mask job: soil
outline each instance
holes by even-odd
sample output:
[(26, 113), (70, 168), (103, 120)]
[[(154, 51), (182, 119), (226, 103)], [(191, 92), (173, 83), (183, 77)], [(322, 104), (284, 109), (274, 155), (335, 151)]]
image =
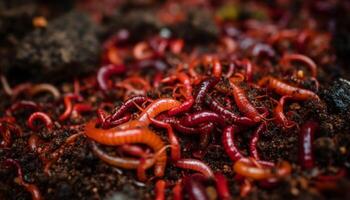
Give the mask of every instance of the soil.
[[(153, 34), (170, 31), (173, 37), (183, 38), (188, 46), (186, 51), (192, 51), (191, 45), (198, 47), (202, 52), (209, 52), (217, 47), (212, 45), (218, 40), (222, 31), (216, 23), (213, 10), (197, 9), (185, 9), (185, 18), (174, 24), (158, 18), (154, 13), (164, 8), (165, 1), (150, 3), (136, 1), (130, 5), (122, 1), (113, 8), (113, 13), (105, 13), (100, 10), (92, 12), (88, 9), (79, 10), (71, 0), (64, 3), (41, 1), (14, 1), (10, 6), (0, 0), (0, 72), (6, 75), (11, 85), (27, 82), (50, 82), (62, 91), (73, 91), (75, 78), (79, 77), (83, 85), (96, 76), (103, 49), (103, 41), (109, 36), (121, 29), (128, 29), (131, 34), (129, 41), (133, 43), (144, 39)], [(216, 134), (211, 136), (211, 143), (206, 150), (200, 149), (197, 136), (180, 137), (183, 150), (183, 157), (195, 157), (195, 152), (202, 151), (202, 159), (216, 172), (221, 172), (228, 178), (231, 194), (236, 199), (350, 199), (350, 126), (348, 122), (350, 114), (350, 73), (348, 64), (350, 52), (350, 20), (342, 20), (349, 16), (336, 15), (332, 13), (342, 10), (350, 11), (349, 3), (339, 1), (335, 4), (327, 1), (329, 14), (320, 19), (325, 25), (320, 26), (321, 31), (332, 32), (332, 49), (336, 58), (333, 62), (322, 65), (318, 79), (320, 83), (318, 94), (322, 103), (311, 101), (293, 103), (285, 105), (285, 112), (292, 113), (292, 120), (300, 124), (309, 119), (317, 120), (320, 126), (315, 134), (314, 147), (316, 167), (310, 170), (305, 170), (300, 167), (298, 157), (298, 129), (285, 130), (269, 121), (267, 129), (261, 136), (257, 147), (262, 160), (275, 161), (285, 160), (292, 163), (293, 171), (292, 175), (270, 188), (255, 184), (246, 198), (240, 197), (240, 186), (234, 178), (235, 174), (232, 168), (232, 162), (223, 150), (220, 135)], [(31, 151), (28, 145), (28, 138), (34, 134), (39, 136), (46, 142), (50, 143), (49, 147), (52, 151), (60, 147), (70, 135), (83, 132), (83, 124), (96, 116), (94, 112), (87, 113), (61, 124), (56, 122), (53, 133), (49, 134), (45, 127), (35, 132), (28, 128), (26, 120), (32, 112), (19, 110), (13, 114), (23, 132), (23, 136), (12, 135), (13, 145), (9, 148), (0, 148), (0, 164), (7, 158), (18, 160), (24, 170), (24, 181), (36, 185), (45, 199), (154, 199), (155, 178), (148, 172), (149, 179), (146, 183), (138, 182), (135, 171), (115, 168), (101, 161), (91, 152), (90, 141), (84, 136), (80, 137), (74, 145), (68, 146), (58, 160), (50, 168), (51, 175), (44, 174), (42, 162), (37, 154)], [(53, 119), (57, 119), (64, 110), (64, 103), (54, 100), (50, 94), (41, 94), (34, 97), (24, 94), (12, 99), (0, 89), (0, 117), (4, 116), (6, 111), (15, 101), (26, 100), (38, 102), (41, 111), (47, 112)], [(0, 199), (31, 199), (31, 195), (21, 186), (15, 183), (16, 171), (0, 165)], [(256, 98), (268, 94), (273, 97), (275, 95), (265, 89), (259, 89), (243, 83), (241, 87), (249, 91), (248, 96), (253, 105), (273, 108), (274, 102), (267, 98), (262, 100)], [(348, 173), (338, 180), (331, 189), (317, 190), (314, 185), (318, 174), (334, 175), (342, 168)], [(96, 110), (105, 97), (103, 92), (91, 86), (81, 94)], [(168, 164), (164, 178), (170, 185), (174, 185), (178, 179), (190, 173)], [(254, 129), (250, 129), (238, 134), (236, 141), (243, 154), (248, 156), (248, 143)], [(47, 27), (40, 28), (32, 26), (32, 17), (45, 16), (49, 22)], [(301, 3), (292, 7), (282, 7), (274, 1), (265, 1), (264, 6), (279, 7), (281, 12), (299, 8)], [(160, 92), (163, 97), (172, 95), (164, 86), (149, 92), (148, 97), (156, 97)], [(122, 102), (120, 91), (115, 91), (111, 100), (116, 107)], [(248, 10), (239, 14), (238, 19), (242, 21), (256, 17)], [(222, 78), (218, 85), (223, 90), (229, 90), (228, 80)], [(309, 9), (314, 16), (319, 12), (324, 13), (319, 7), (312, 5)], [(166, 131), (151, 126), (166, 141)], [(115, 154), (115, 148), (100, 146), (108, 153)], [(206, 185), (207, 191), (215, 186), (214, 181), (208, 181)], [(244, 31), (244, 23), (236, 23), (237, 31)], [(171, 186), (166, 191), (167, 200), (172, 198)], [(257, 79), (271, 72), (262, 72), (253, 78)], [(153, 72), (146, 69), (146, 77), (153, 77)], [(313, 83), (305, 83), (305, 88), (313, 89)], [(240, 6), (245, 8), (253, 5), (250, 1)], [(95, 5), (89, 1), (83, 1), (87, 7)], [(176, 62), (176, 56), (168, 55), (172, 60)], [(250, 38), (240, 38), (240, 42), (245, 41)], [(96, 19), (96, 13), (104, 17)], [(224, 103), (224, 99), (219, 97), (218, 101)], [(280, 69), (273, 68), (277, 75)], [(239, 111), (234, 104), (234, 111)], [(292, 24), (293, 29), (299, 26)], [(115, 80), (123, 79), (119, 76)]]

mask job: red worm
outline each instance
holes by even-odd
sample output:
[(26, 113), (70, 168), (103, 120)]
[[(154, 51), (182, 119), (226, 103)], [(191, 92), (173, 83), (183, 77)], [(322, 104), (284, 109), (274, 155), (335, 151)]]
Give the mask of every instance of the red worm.
[(240, 112), (241, 112), (251, 119), (255, 122), (258, 122), (264, 119), (264, 116), (258, 112), (258, 111), (249, 101), (243, 89), (242, 89), (236, 85), (231, 81), (231, 86), (233, 89), (233, 95), (238, 108)]
[(318, 123), (311, 121), (309, 121), (302, 125), (299, 135), (299, 158), (301, 166), (306, 169), (310, 169), (314, 167), (314, 160), (313, 149), (312, 144), (313, 146), (314, 133), (318, 127)]
[(296, 125), (296, 123), (288, 119), (287, 118), (284, 113), (283, 108), (286, 100), (293, 98), (290, 96), (282, 96), (279, 101), (279, 102), (275, 108), (274, 110), (274, 114), (275, 122), (280, 125), (287, 129), (291, 128)]
[(195, 98), (195, 103), (197, 107), (201, 107), (204, 101), (206, 96), (211, 88), (212, 88), (220, 81), (218, 80), (220, 79), (212, 77), (214, 78), (209, 78), (201, 82), (200, 87), (199, 85), (199, 90)]
[(192, 95), (192, 85), (189, 77), (185, 73), (181, 72), (175, 77), (184, 85), (185, 89), (185, 95), (186, 101), (182, 103), (179, 107), (174, 108), (168, 111), (168, 114), (171, 116), (188, 111), (192, 106), (194, 103), (194, 99)]
[(118, 127), (122, 129), (126, 129), (134, 127), (145, 127), (149, 125), (151, 123), (150, 118), (154, 118), (158, 115), (163, 112), (179, 106), (181, 103), (178, 101), (174, 99), (168, 98), (162, 98), (154, 101), (143, 110), (145, 111), (142, 112), (137, 120), (134, 120), (124, 124), (122, 124)]
[(291, 62), (295, 61), (302, 62), (308, 66), (311, 72), (311, 76), (315, 78), (317, 77), (317, 66), (313, 60), (308, 57), (304, 55), (298, 54), (285, 54), (280, 61), (281, 65), (290, 65)]
[(83, 113), (87, 113), (92, 111), (93, 109), (92, 105), (90, 104), (82, 103), (78, 103), (73, 106), (71, 114), (73, 118), (75, 118), (82, 114)]
[(64, 152), (66, 147), (69, 145), (71, 145), (83, 134), (79, 133), (76, 133), (78, 134), (74, 134), (68, 137), (62, 145), (50, 155), (50, 160), (47, 160), (49, 161), (45, 163), (44, 168), (44, 173), (48, 175), (50, 175), (50, 168), (59, 158)]
[(233, 166), (233, 170), (238, 174), (255, 180), (264, 180), (272, 178), (281, 178), (287, 176), (291, 173), (291, 166), (288, 162), (284, 161), (274, 167), (268, 166), (259, 161), (257, 161), (260, 166), (255, 166), (254, 162), (248, 159), (243, 158), (243, 159), (238, 160)]
[(262, 78), (258, 83), (259, 86), (263, 86), (266, 85), (269, 89), (274, 91), (278, 94), (283, 96), (286, 95), (290, 96), (294, 100), (302, 100), (300, 101), (315, 99), (319, 100), (319, 98), (314, 92), (307, 90), (291, 86), (270, 76), (269, 76)]
[(125, 72), (126, 71), (126, 67), (123, 65), (116, 65), (110, 64), (100, 68), (97, 73), (97, 82), (99, 86), (102, 91), (107, 92), (110, 88), (109, 84), (108, 82), (110, 77), (113, 75), (121, 74)]
[(82, 97), (78, 95), (74, 94), (67, 94), (64, 98), (65, 111), (59, 116), (59, 120), (62, 121), (63, 121), (69, 118), (73, 110), (72, 100), (81, 100)]
[(213, 99), (208, 95), (207, 94), (205, 102), (206, 100), (206, 102), (209, 106), (211, 110), (212, 110), (221, 116), (226, 120), (236, 124), (245, 125), (250, 126), (256, 124), (253, 120), (247, 117), (242, 117), (238, 116), (234, 113), (222, 106), (220, 103)]
[(193, 170), (199, 172), (205, 176), (206, 177), (210, 178), (214, 176), (214, 175), (210, 167), (206, 164), (201, 161), (194, 159), (179, 159), (175, 164), (176, 166), (184, 169), (188, 169)]
[(165, 199), (165, 195), (166, 183), (164, 180), (159, 180), (156, 182), (155, 189), (155, 200), (163, 200)]
[(105, 127), (108, 123), (112, 123), (113, 121), (117, 120), (127, 113), (129, 109), (130, 110), (136, 107), (136, 105), (140, 105), (147, 101), (148, 99), (147, 97), (141, 96), (135, 96), (133, 97), (132, 97), (127, 100), (117, 109), (111, 115), (106, 118), (106, 122), (104, 123), (102, 123), (102, 127)]
[(234, 162), (244, 157), (241, 153), (237, 147), (235, 143), (234, 135), (236, 127), (234, 126), (229, 126), (224, 129), (222, 137), (222, 143), (225, 151), (232, 161), (234, 161)]
[(257, 144), (260, 136), (262, 132), (266, 129), (266, 125), (265, 123), (261, 123), (261, 125), (257, 128), (253, 134), (249, 144), (250, 154), (251, 152), (251, 157), (257, 160), (260, 160), (259, 154), (258, 153)]
[(32, 114), (31, 114), (29, 118), (28, 119), (27, 123), (29, 127), (30, 128), (35, 131), (39, 129), (37, 125), (35, 125), (35, 121), (39, 120), (43, 122), (44, 122), (45, 126), (48, 130), (51, 130), (53, 127), (53, 123), (51, 119), (46, 113), (40, 112), (36, 112)]
[(195, 134), (202, 133), (202, 134), (209, 128), (209, 124), (205, 125), (201, 127), (189, 127), (182, 125), (179, 119), (169, 117), (165, 117), (161, 116), (160, 120), (170, 124), (178, 131), (182, 133), (189, 134)]
[(148, 157), (150, 154), (149, 149), (144, 150), (141, 146), (134, 144), (136, 145), (127, 144), (126, 144), (119, 146), (117, 149), (121, 151), (123, 153), (125, 153), (132, 156), (144, 158), (144, 157)]
[[(113, 166), (118, 167), (125, 169), (137, 169), (141, 162), (140, 159), (132, 158), (125, 158), (114, 156), (109, 155), (99, 148), (95, 142), (91, 142), (91, 149), (94, 154), (100, 159), (105, 162)], [(145, 160), (145, 168), (147, 169), (153, 166), (155, 161), (153, 158), (149, 158)]]
[[(124, 130), (120, 130), (119, 127), (108, 129), (100, 129), (96, 128), (96, 121), (92, 120), (86, 124), (85, 129), (85, 135), (93, 140), (98, 142), (102, 144), (115, 146), (116, 145), (128, 144), (139, 143), (144, 144), (150, 146), (156, 153), (160, 150), (165, 146), (164, 143), (158, 135), (146, 128), (134, 129)], [(166, 152), (161, 152), (159, 156), (157, 157), (156, 162), (155, 171), (155, 175), (159, 177), (163, 176), (167, 157)]]
[(6, 114), (10, 116), (16, 111), (20, 109), (30, 109), (35, 111), (39, 110), (39, 105), (36, 103), (32, 101), (21, 100), (23, 101), (19, 101), (13, 104), (12, 104), (10, 108), (6, 110)]
[(230, 200), (232, 199), (229, 188), (228, 187), (228, 183), (226, 177), (220, 173), (217, 173), (213, 176), (215, 176), (215, 180), (217, 192), (219, 197), (219, 199), (224, 200)]
[(4, 147), (6, 148), (11, 146), (12, 145), (12, 141), (11, 137), (13, 133), (17, 135), (17, 136), (21, 136), (22, 134), (22, 130), (15, 124), (14, 124), (4, 121), (5, 122), (0, 122), (0, 133), (2, 137), (2, 139), (0, 142), (0, 147)]
[(5, 165), (11, 165), (15, 167), (16, 167), (17, 171), (17, 177), (15, 180), (15, 182), (19, 185), (23, 186), (31, 195), (32, 196), (32, 200), (39, 200), (43, 199), (41, 195), (40, 191), (36, 185), (27, 183), (23, 180), (23, 172), (21, 167), (17, 160), (10, 159), (6, 159), (4, 162)]
[(181, 157), (181, 147), (179, 141), (172, 128), (170, 124), (161, 121), (155, 120), (157, 119), (150, 118), (151, 122), (155, 125), (159, 127), (166, 128), (168, 132), (168, 135), (169, 141), (171, 145), (171, 157), (172, 161), (176, 161), (180, 159)]
[(182, 184), (181, 182), (177, 182), (173, 188), (172, 190), (173, 194), (173, 200), (182, 200), (183, 198), (182, 192), (183, 188), (182, 189)]
[(237, 61), (237, 62), (239, 66), (243, 66), (245, 69), (245, 76), (247, 81), (250, 82), (253, 80), (253, 66), (249, 60), (248, 59), (244, 59), (241, 61)]
[(207, 123), (212, 122), (220, 124), (222, 126), (226, 125), (225, 124), (225, 122), (223, 118), (219, 115), (213, 112), (209, 111), (200, 111), (186, 116), (181, 120), (181, 124), (185, 126), (189, 126), (191, 127), (196, 126), (202, 123)]
[(213, 71), (212, 72), (213, 76), (218, 77), (216, 78), (221, 78), (222, 72), (222, 65), (219, 59), (213, 59), (212, 63), (213, 67)]

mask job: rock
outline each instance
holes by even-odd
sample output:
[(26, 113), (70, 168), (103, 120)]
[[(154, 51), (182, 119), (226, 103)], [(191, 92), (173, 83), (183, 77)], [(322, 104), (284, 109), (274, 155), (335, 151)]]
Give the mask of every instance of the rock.
[(45, 81), (54, 81), (88, 72), (94, 69), (99, 59), (100, 47), (97, 34), (98, 33), (97, 28), (87, 15), (79, 12), (71, 12), (51, 21), (45, 29), (37, 29), (25, 36), (17, 47), (15, 58), (15, 63), (10, 70), (10, 74), (20, 77), (19, 73), (25, 74), (27, 77), (34, 76), (30, 79)]
[(329, 107), (336, 111), (336, 112), (343, 113), (347, 112), (350, 107), (350, 83), (348, 80), (340, 78), (334, 82), (333, 83), (328, 89), (323, 92), (324, 99)]

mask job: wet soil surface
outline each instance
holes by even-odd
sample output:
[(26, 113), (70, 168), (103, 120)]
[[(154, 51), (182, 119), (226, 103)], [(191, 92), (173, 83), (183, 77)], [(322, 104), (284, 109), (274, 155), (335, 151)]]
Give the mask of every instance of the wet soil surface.
[[(53, 10), (58, 6), (44, 1), (14, 1), (13, 5), (0, 2), (0, 57), (0, 72), (6, 75), (11, 85), (17, 84), (23, 81), (40, 82), (53, 82), (60, 91), (73, 91), (74, 77), (95, 77), (94, 73), (101, 58), (103, 42), (107, 36), (123, 28), (130, 30), (134, 42), (154, 33), (171, 31), (174, 36), (182, 38), (190, 45), (203, 45), (203, 51), (210, 51), (211, 43), (219, 38), (219, 29), (212, 16), (212, 11), (188, 9), (185, 19), (175, 23), (161, 20), (151, 13), (161, 8), (162, 3), (151, 4), (139, 2), (121, 5), (108, 12), (104, 9), (92, 13), (87, 2), (84, 8), (87, 14), (76, 11), (68, 11), (74, 7), (68, 3), (64, 9)], [(274, 161), (287, 160), (292, 164), (293, 174), (272, 187), (254, 185), (250, 193), (243, 199), (350, 199), (350, 152), (350, 89), (348, 63), (350, 33), (337, 18), (330, 20), (343, 28), (336, 28), (335, 35), (339, 35), (332, 40), (337, 59), (329, 66), (323, 66), (319, 77), (320, 87), (318, 93), (322, 102), (309, 101), (286, 104), (284, 112), (293, 113), (291, 117), (297, 124), (302, 124), (309, 119), (317, 120), (320, 127), (315, 134), (314, 149), (316, 167), (310, 170), (305, 170), (300, 167), (298, 158), (299, 138), (299, 129), (285, 130), (271, 122), (267, 122), (267, 130), (262, 134), (258, 143), (258, 150), (262, 160)], [(50, 153), (59, 148), (70, 135), (83, 133), (84, 123), (95, 117), (95, 112), (86, 113), (63, 123), (56, 122), (52, 131), (47, 131), (45, 127), (35, 132), (28, 128), (26, 120), (32, 112), (19, 110), (13, 114), (22, 130), (23, 136), (12, 135), (13, 145), (8, 148), (0, 148), (0, 164), (8, 157), (17, 160), (23, 168), (24, 182), (36, 184), (45, 199), (154, 199), (155, 178), (148, 172), (150, 179), (144, 183), (137, 181), (135, 170), (124, 170), (112, 167), (97, 158), (91, 151), (90, 140), (83, 135), (72, 145), (68, 145), (57, 161), (50, 168), (50, 175), (44, 173), (42, 159), (29, 148), (28, 141), (31, 135), (37, 135), (49, 144)], [(240, 186), (234, 178), (235, 174), (232, 168), (232, 162), (223, 150), (220, 135), (211, 135), (211, 144), (204, 151), (203, 161), (209, 165), (215, 172), (221, 172), (228, 178), (230, 190), (234, 199), (240, 199)], [(65, 109), (62, 100), (56, 101), (48, 93), (32, 97), (25, 94), (14, 99), (9, 98), (1, 89), (0, 94), (0, 117), (17, 100), (32, 100), (40, 105), (40, 110), (47, 112), (53, 119), (57, 119)], [(0, 165), (0, 199), (30, 199), (32, 195), (14, 181), (17, 175), (16, 170)], [(272, 108), (275, 103), (269, 99), (257, 101), (257, 97), (267, 95), (268, 91), (243, 84), (243, 88), (247, 89), (249, 98), (254, 105)], [(181, 136), (181, 145), (183, 149), (183, 157), (193, 157), (193, 153), (199, 149), (197, 136)], [(81, 95), (97, 110), (105, 95), (95, 87), (91, 87)], [(330, 187), (320, 189), (316, 186), (318, 174), (336, 175), (341, 170), (347, 172)], [(243, 154), (248, 156), (248, 144), (255, 128), (251, 128), (237, 135), (236, 141)], [(190, 173), (168, 164), (164, 178), (173, 186), (182, 175)], [(32, 17), (46, 15), (49, 20), (48, 26), (44, 28), (32, 27)], [(208, 181), (207, 188), (213, 199), (218, 195), (209, 188), (215, 188), (215, 183)], [(166, 132), (162, 129), (152, 128), (167, 142)], [(157, 91), (150, 91), (148, 96), (157, 95), (163, 89), (158, 87)], [(172, 198), (171, 186), (166, 191), (167, 200)], [(120, 105), (121, 97), (111, 100), (115, 106)], [(103, 147), (106, 152), (115, 153), (115, 148)], [(225, 80), (221, 80), (217, 87), (228, 85)], [(337, 4), (334, 9), (344, 9), (348, 4), (342, 6)], [(244, 19), (252, 13), (244, 13), (240, 18)], [(143, 30), (144, 35), (136, 34)], [(217, 99), (223, 103), (225, 99)], [(327, 71), (333, 72), (328, 76)], [(170, 95), (163, 92), (163, 96)], [(53, 155), (44, 155), (49, 158)], [(234, 111), (239, 110), (234, 106)]]

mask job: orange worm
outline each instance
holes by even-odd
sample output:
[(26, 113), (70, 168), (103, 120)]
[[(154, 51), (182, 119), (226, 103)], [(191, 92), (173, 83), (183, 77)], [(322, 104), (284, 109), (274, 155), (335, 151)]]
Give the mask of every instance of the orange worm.
[(283, 96), (286, 95), (291, 96), (291, 99), (296, 100), (302, 100), (300, 101), (306, 100), (315, 99), (319, 100), (319, 98), (314, 92), (289, 85), (277, 79), (270, 76), (263, 77), (258, 83), (259, 86), (264, 86), (266, 85), (269, 89), (274, 91), (278, 94)]
[[(144, 144), (150, 146), (156, 153), (160, 150), (165, 146), (164, 143), (159, 136), (147, 128), (138, 128), (125, 130), (121, 130), (117, 127), (109, 129), (102, 129), (96, 128), (96, 120), (92, 120), (86, 124), (85, 129), (85, 135), (95, 141), (102, 144), (106, 145), (110, 145), (112, 146), (126, 144), (139, 143)], [(160, 177), (164, 175), (164, 172), (166, 164), (167, 156), (164, 150), (156, 159), (156, 164), (154, 172), (156, 176)]]

